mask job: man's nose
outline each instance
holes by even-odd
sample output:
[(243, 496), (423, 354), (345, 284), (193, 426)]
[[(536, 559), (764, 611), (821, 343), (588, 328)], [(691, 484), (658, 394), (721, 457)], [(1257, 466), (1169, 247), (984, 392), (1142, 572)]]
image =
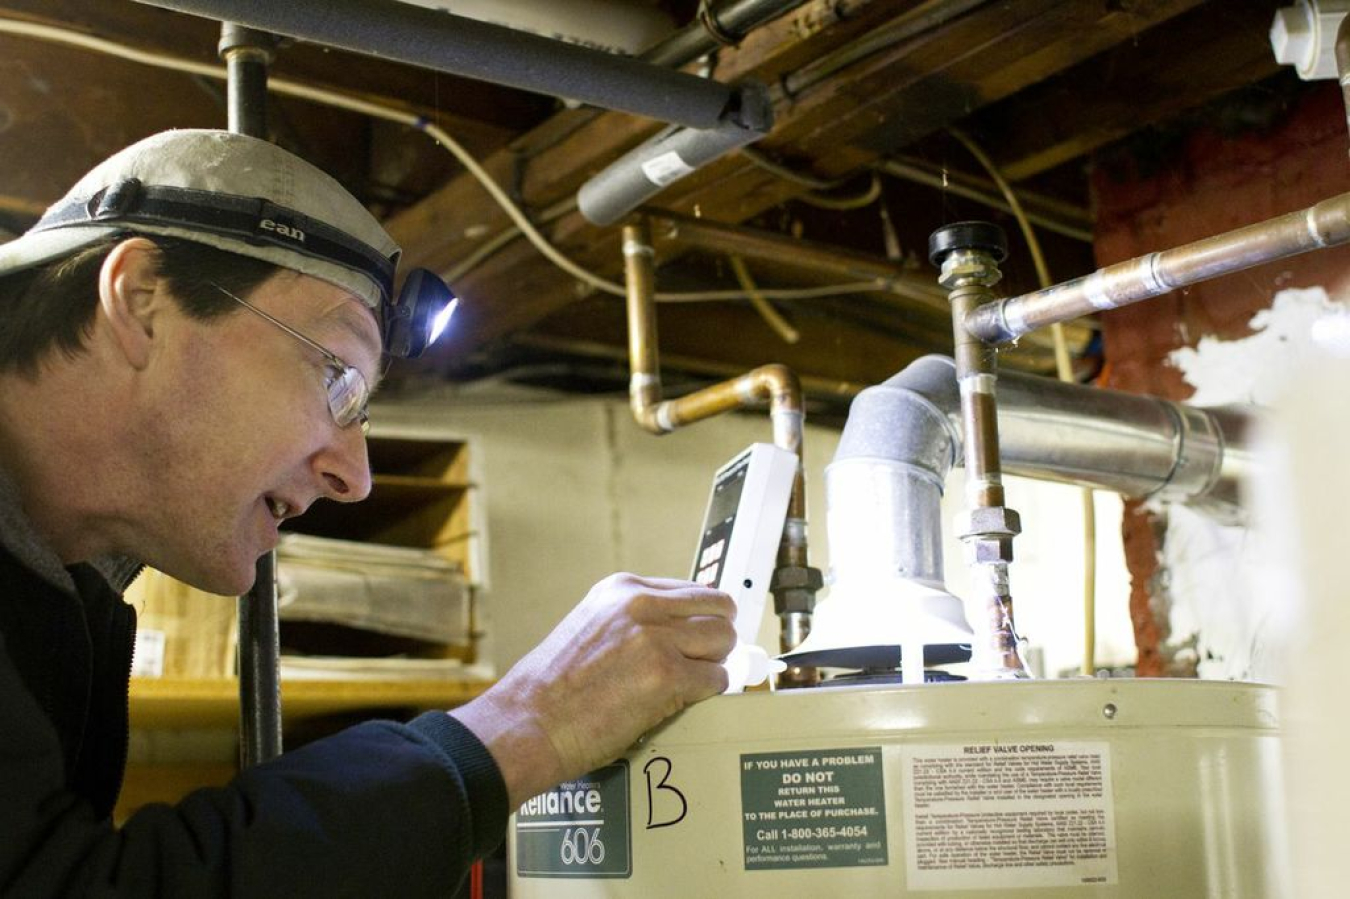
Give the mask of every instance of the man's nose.
[(364, 499), (369, 495), (372, 485), (367, 443), (360, 426), (352, 425), (336, 430), (334, 440), (314, 458), (314, 467), (322, 483), (325, 496), (340, 502), (356, 502)]

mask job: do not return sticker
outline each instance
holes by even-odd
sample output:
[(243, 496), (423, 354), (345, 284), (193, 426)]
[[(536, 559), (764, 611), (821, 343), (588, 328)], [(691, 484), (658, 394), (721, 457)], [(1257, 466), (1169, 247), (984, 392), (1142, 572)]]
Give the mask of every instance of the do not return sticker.
[(880, 747), (860, 748), (748, 754), (741, 755), (741, 780), (744, 863), (747, 870), (868, 866), (888, 864), (882, 755)]

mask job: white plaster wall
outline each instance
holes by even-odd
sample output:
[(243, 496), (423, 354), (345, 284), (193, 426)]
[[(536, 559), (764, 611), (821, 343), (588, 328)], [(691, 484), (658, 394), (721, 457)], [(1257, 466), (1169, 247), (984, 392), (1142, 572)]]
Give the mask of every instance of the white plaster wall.
[[(494, 386), (490, 398), (468, 391), (445, 390), (417, 398), (379, 404), (371, 416), (379, 432), (454, 436), (470, 440), (484, 521), (487, 574), (484, 593), (487, 657), (502, 671), (535, 645), (599, 579), (619, 569), (658, 576), (688, 577), (713, 471), (751, 442), (771, 440), (767, 415), (729, 415), (660, 437), (642, 431), (632, 420), (626, 401), (562, 398), (534, 391), (504, 391)], [(809, 426), (805, 437), (809, 508), (823, 509), (823, 466), (833, 454), (837, 433)], [(823, 568), (829, 564), (821, 532), (812, 547), (812, 563)], [(767, 645), (775, 646), (778, 634), (769, 614), (762, 632)]]
[[(1167, 512), (1167, 530), (1159, 560), (1170, 611), (1172, 645), (1194, 644), (1200, 677), (1280, 682), (1283, 672), (1280, 648), (1274, 641), (1276, 623), (1288, 598), (1283, 591), (1268, 589), (1284, 577), (1273, 568), (1263, 532), (1243, 527), (1225, 527), (1180, 506)], [(1258, 313), (1251, 322), (1252, 336), (1228, 342), (1206, 337), (1195, 348), (1176, 351), (1170, 359), (1195, 388), (1190, 405), (1213, 406), (1236, 403), (1268, 407), (1283, 394), (1290, 373), (1300, 368), (1300, 362), (1318, 354), (1319, 337), (1350, 330), (1324, 289), (1288, 289), (1275, 295), (1271, 308)]]

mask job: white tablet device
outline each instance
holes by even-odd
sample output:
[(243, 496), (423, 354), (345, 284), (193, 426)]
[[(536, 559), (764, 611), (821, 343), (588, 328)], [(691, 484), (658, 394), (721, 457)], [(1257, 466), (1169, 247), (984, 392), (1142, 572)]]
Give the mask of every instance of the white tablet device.
[(737, 602), (736, 630), (740, 644), (756, 644), (766, 597), (784, 527), (792, 488), (798, 465), (798, 457), (792, 452), (767, 443), (755, 443), (719, 469), (714, 478), (691, 580), (728, 592)]

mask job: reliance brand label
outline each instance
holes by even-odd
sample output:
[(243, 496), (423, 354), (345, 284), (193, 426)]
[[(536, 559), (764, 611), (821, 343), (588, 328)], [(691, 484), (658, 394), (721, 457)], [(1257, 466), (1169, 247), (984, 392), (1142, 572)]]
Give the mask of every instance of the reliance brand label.
[(518, 810), (515, 820), (516, 866), (518, 876), (553, 878), (629, 878), (632, 872), (629, 807), (628, 762), (620, 760), (530, 799)]

